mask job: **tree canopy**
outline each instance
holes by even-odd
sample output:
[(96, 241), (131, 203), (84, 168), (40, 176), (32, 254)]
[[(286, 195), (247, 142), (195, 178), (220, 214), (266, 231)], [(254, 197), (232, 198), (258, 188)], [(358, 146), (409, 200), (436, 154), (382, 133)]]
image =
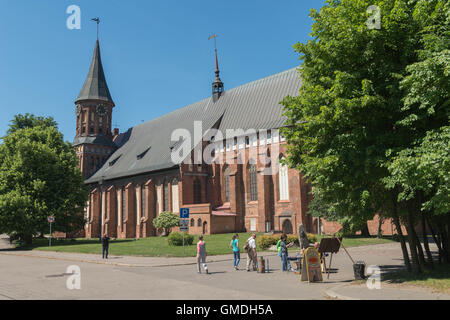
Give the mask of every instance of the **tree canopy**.
[[(82, 229), (84, 222), (83, 209), (88, 198), (88, 192), (83, 183), (83, 179), (77, 165), (77, 159), (74, 150), (70, 144), (63, 141), (63, 136), (57, 129), (52, 119), (32, 116), (16, 116), (15, 120), (28, 118), (25, 122), (13, 120), (10, 130), (10, 134), (3, 138), (3, 142), (0, 146), (0, 233), (17, 234), (29, 244), (33, 235), (47, 232), (48, 228), (47, 217), (51, 215), (55, 216), (54, 231), (69, 232)], [(22, 124), (26, 122), (30, 126)]]
[[(311, 34), (312, 40), (294, 45), (303, 63), (298, 68), (303, 82), (297, 97), (286, 97), (283, 101), (288, 126), (282, 130), (288, 141), (288, 163), (293, 167), (299, 169), (312, 184), (319, 199), (313, 202), (313, 208), (322, 213), (324, 208), (331, 208), (337, 220), (367, 221), (377, 212), (397, 217), (413, 209), (403, 201), (406, 186), (402, 171), (394, 171), (409, 162), (411, 173), (419, 168), (411, 166), (412, 156), (419, 162), (429, 157), (427, 143), (433, 142), (435, 147), (446, 146), (446, 130), (441, 128), (449, 123), (449, 15), (450, 9), (448, 1), (440, 0), (421, 1), (415, 0), (376, 1), (368, 0), (328, 0), (319, 11), (312, 9), (310, 15), (314, 21)], [(446, 200), (441, 198), (441, 192), (448, 191), (448, 179), (442, 176), (446, 163), (443, 159), (448, 153), (435, 151), (432, 162), (434, 166), (431, 173), (423, 174), (423, 180), (414, 184), (428, 182), (426, 197), (430, 198), (424, 207), (436, 209), (437, 199), (431, 194), (439, 195), (439, 204)], [(373, 17), (373, 12), (368, 12), (368, 8), (374, 5), (378, 8), (380, 15), (380, 28), (370, 28), (368, 23)], [(416, 223), (414, 216), (404, 214), (410, 224)], [(399, 206), (391, 202), (393, 198), (399, 202)], [(418, 193), (411, 196), (418, 201)]]

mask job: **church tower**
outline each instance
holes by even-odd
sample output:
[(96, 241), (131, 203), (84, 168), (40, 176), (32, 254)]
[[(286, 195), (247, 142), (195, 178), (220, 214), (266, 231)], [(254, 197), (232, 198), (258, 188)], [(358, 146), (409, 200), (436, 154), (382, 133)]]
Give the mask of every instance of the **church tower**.
[(213, 101), (216, 102), (224, 92), (224, 85), (220, 78), (220, 72), (218, 64), (217, 49), (216, 47), (215, 50), (215, 79), (212, 85), (212, 93)]
[(80, 93), (75, 101), (76, 109), (76, 134), (73, 145), (76, 149), (77, 155), (79, 159), (79, 166), (84, 178), (87, 179), (101, 167), (116, 148), (111, 131), (112, 112), (115, 105), (109, 91), (104, 73), (101, 60), (99, 41), (97, 39), (92, 60), (87, 77)]

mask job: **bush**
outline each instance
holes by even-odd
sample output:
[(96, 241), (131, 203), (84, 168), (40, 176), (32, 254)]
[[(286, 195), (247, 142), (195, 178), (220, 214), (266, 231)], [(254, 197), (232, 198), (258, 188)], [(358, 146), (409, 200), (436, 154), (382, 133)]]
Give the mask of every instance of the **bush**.
[[(182, 246), (183, 244), (183, 234), (178, 232), (173, 232), (175, 233), (171, 233), (168, 237), (168, 241), (169, 245), (176, 246)], [(186, 233), (184, 233), (184, 244), (187, 245), (192, 245), (192, 244), (194, 240), (194, 236)]]
[(299, 240), (297, 236), (295, 235), (287, 235), (287, 244), (294, 242), (295, 245), (299, 246)]
[(279, 239), (279, 235), (278, 238), (278, 240), (276, 237), (272, 236), (261, 236), (256, 238), (257, 246), (264, 250), (270, 247), (271, 246), (276, 244)]
[(307, 233), (307, 237), (310, 243), (315, 244), (313, 243), (317, 242), (317, 235), (309, 233)]

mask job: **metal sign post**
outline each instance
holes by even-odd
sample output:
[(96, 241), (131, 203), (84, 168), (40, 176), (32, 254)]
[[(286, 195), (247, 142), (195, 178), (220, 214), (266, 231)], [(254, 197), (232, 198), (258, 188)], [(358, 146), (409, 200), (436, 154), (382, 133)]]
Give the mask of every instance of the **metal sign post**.
[(185, 238), (184, 234), (189, 231), (189, 208), (181, 208), (180, 211), (180, 232), (182, 232), (183, 236), (183, 257), (185, 254)]
[(50, 229), (49, 242), (49, 246), (51, 246), (52, 232), (52, 224), (55, 220), (54, 216), (49, 216), (47, 219), (48, 223), (49, 221)]

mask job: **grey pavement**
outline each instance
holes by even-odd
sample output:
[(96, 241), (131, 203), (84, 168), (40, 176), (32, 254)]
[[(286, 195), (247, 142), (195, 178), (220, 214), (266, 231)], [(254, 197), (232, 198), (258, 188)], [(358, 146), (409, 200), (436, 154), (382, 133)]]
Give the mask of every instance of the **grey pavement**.
[[(259, 299), (263, 300), (288, 299), (414, 299), (450, 299), (449, 295), (440, 294), (414, 287), (405, 289), (382, 285), (380, 290), (370, 290), (363, 284), (354, 284), (352, 262), (342, 249), (333, 258), (332, 266), (333, 270), (329, 278), (324, 274), (324, 283), (313, 283), (301, 282), (299, 276), (292, 272), (282, 273), (280, 259), (273, 252), (262, 253), (269, 261), (271, 272), (264, 274), (245, 271), (246, 258), (245, 253), (241, 255), (240, 271), (233, 270), (232, 255), (209, 256), (207, 260), (210, 275), (196, 273), (195, 258), (190, 257), (182, 258), (114, 256), (104, 261), (100, 255), (35, 251), (18, 251), (5, 249), (0, 252), (0, 299), (170, 299), (201, 299), (208, 300), (225, 299), (236, 300)], [(354, 261), (363, 260), (369, 265), (376, 265), (390, 267), (401, 267), (402, 262), (400, 244), (387, 244), (347, 248)], [(69, 265), (78, 265), (81, 271), (81, 290), (68, 290), (65, 283), (70, 276), (66, 271)]]

